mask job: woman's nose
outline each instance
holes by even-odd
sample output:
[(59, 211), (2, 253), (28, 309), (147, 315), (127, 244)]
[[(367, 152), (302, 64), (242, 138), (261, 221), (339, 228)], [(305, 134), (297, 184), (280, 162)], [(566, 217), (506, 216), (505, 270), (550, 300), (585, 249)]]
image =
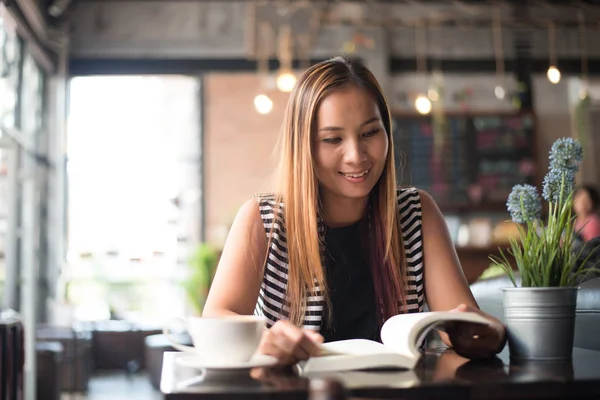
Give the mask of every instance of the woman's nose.
[(359, 142), (361, 141), (349, 141), (345, 150), (344, 158), (345, 162), (352, 164), (359, 164), (365, 160), (367, 153), (364, 145)]

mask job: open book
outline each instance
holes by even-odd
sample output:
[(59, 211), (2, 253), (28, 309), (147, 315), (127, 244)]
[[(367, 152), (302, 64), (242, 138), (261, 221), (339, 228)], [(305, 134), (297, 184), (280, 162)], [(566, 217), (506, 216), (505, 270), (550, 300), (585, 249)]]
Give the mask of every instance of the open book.
[(420, 348), (423, 341), (432, 329), (445, 330), (445, 326), (451, 322), (462, 322), (479, 323), (489, 325), (490, 321), (477, 313), (471, 312), (437, 311), (408, 314), (399, 314), (388, 319), (384, 324), (380, 332), (382, 343), (364, 339), (354, 339), (331, 342), (321, 345), (322, 352), (321, 356), (311, 358), (298, 364), (301, 374), (305, 375), (315, 372), (338, 371), (358, 370), (380, 368), (403, 369), (414, 369), (422, 354)]

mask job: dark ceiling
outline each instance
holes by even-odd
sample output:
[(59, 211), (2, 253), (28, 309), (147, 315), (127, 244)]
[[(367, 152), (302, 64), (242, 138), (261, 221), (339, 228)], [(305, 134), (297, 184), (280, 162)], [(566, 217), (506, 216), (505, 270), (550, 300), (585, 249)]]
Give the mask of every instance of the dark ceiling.
[[(600, 27), (600, 0), (431, 0), (294, 0), (176, 0), (187, 2), (208, 3), (257, 2), (257, 4), (270, 4), (281, 6), (291, 3), (307, 6), (325, 5), (362, 4), (381, 5), (380, 11), (396, 5), (404, 8), (413, 6), (417, 9), (439, 8), (450, 17), (441, 22), (446, 25), (458, 22), (464, 23), (466, 21), (473, 25), (487, 25), (490, 21), (490, 10), (498, 6), (504, 10), (502, 22), (507, 24), (532, 25), (547, 24), (549, 20), (555, 22), (557, 26), (576, 27), (579, 22), (579, 11), (583, 10), (585, 14), (586, 24)], [(166, 2), (175, 0), (36, 0), (49, 15), (50, 19), (56, 21), (65, 17), (70, 9), (81, 3), (92, 3), (113, 2), (124, 3), (147, 2)], [(427, 14), (427, 23), (435, 25), (436, 21)], [(474, 10), (480, 12), (469, 12)]]

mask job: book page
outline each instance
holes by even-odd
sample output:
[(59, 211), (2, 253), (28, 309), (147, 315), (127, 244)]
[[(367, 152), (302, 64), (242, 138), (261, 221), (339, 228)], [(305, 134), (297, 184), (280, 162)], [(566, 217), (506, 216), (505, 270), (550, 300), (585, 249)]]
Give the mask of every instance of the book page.
[(385, 352), (356, 354), (350, 354), (330, 355), (318, 357), (312, 357), (307, 360), (297, 364), (301, 375), (305, 376), (310, 373), (317, 373), (337, 371), (365, 370), (376, 369), (413, 369), (419, 359), (412, 357), (408, 357), (389, 350)]
[(325, 343), (320, 346), (322, 351), (321, 355), (316, 357), (312, 357), (305, 362), (298, 363), (298, 366), (303, 374), (315, 372), (320, 373), (330, 371), (340, 371), (363, 370), (386, 368), (395, 369), (412, 369), (416, 364), (419, 359), (409, 355), (399, 354), (392, 349), (378, 342), (365, 339), (350, 339)]
[(391, 350), (382, 344), (371, 340), (363, 339), (351, 339), (347, 340), (343, 340), (325, 343), (320, 346), (322, 351), (321, 356), (336, 355), (355, 355), (374, 354), (389, 353)]
[(390, 318), (384, 324), (381, 331), (381, 339), (385, 346), (390, 348), (399, 353), (418, 358), (420, 353), (419, 349), (420, 345), (429, 332), (433, 329), (438, 328), (443, 328), (443, 324), (448, 321), (460, 321), (487, 324), (491, 324), (489, 320), (479, 314), (472, 312), (440, 311), (434, 312), (427, 312), (407, 314), (400, 314)]

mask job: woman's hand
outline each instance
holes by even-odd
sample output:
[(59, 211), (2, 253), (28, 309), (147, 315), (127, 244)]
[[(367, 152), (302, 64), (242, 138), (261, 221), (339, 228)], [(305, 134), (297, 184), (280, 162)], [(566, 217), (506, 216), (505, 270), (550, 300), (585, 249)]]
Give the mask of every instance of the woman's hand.
[(462, 304), (450, 311), (461, 312), (474, 312), (486, 317), (490, 322), (489, 326), (475, 323), (461, 322), (454, 322), (447, 324), (446, 331), (452, 344), (454, 351), (461, 356), (471, 359), (478, 359), (491, 357), (499, 352), (503, 349), (506, 342), (506, 330), (503, 324), (498, 320), (476, 308)]
[(298, 361), (305, 360), (312, 356), (316, 356), (320, 354), (320, 349), (319, 344), (323, 342), (323, 338), (319, 333), (299, 328), (287, 320), (279, 320), (269, 329), (264, 332), (257, 353), (273, 356), (278, 359), (280, 365), (291, 365), (297, 363)]

